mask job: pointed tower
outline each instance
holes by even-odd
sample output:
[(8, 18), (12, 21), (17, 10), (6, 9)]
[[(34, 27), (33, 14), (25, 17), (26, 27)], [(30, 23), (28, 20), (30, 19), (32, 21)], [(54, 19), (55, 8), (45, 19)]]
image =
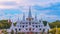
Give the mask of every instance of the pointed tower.
[(49, 24), (47, 22), (46, 28), (49, 29), (50, 29)]
[(14, 32), (15, 27), (12, 19), (12, 23), (10, 27), (10, 31), (11, 33), (13, 29), (14, 33), (15, 31)]
[(31, 5), (29, 8), (28, 18), (26, 19), (29, 21), (33, 20), (31, 12)]
[(23, 13), (23, 21), (25, 21), (25, 13)]
[(20, 21), (19, 17), (19, 13), (18, 15), (17, 20), (18, 23)]
[(20, 23), (20, 21), (19, 16), (16, 23), (16, 27), (18, 30)]
[(11, 21), (11, 25), (9, 29), (7, 29), (7, 32), (10, 34), (11, 34), (11, 30), (12, 31), (14, 27), (12, 22)]
[(45, 28), (45, 33), (48, 34), (50, 29), (48, 22)]
[(13, 21), (10, 28), (12, 31), (14, 27)]
[(29, 7), (29, 11), (28, 18), (32, 18), (31, 9), (31, 7)]
[(19, 16), (17, 21), (18, 23), (19, 21)]
[(42, 17), (41, 15), (40, 23), (44, 26)]
[(42, 18), (40, 20), (40, 24), (42, 31), (44, 28), (44, 26)]
[(40, 22), (42, 25), (43, 23), (42, 16)]
[(19, 24), (20, 22), (19, 16), (18, 15), (17, 22), (15, 23)]

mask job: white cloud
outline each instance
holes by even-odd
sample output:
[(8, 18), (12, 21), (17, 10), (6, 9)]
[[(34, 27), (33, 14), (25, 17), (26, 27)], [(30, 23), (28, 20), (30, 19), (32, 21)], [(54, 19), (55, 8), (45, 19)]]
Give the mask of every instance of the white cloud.
[(0, 0), (0, 2), (7, 2), (16, 1), (18, 0)]
[(6, 6), (0, 5), (0, 9), (13, 9), (17, 7), (15, 6)]
[[(1, 6), (1, 8), (6, 7), (4, 9), (7, 7), (7, 9), (11, 7), (18, 6), (16, 7), (21, 6), (30, 6), (39, 5), (45, 7), (47, 7), (51, 5), (49, 4), (53, 4), (57, 2), (60, 2), (59, 0), (0, 0), (0, 2), (4, 3), (5, 1), (5, 3), (10, 2), (11, 4), (11, 1), (14, 6), (7, 6), (8, 5), (4, 6), (6, 5)], [(17, 4), (15, 6), (13, 3), (13, 2)]]

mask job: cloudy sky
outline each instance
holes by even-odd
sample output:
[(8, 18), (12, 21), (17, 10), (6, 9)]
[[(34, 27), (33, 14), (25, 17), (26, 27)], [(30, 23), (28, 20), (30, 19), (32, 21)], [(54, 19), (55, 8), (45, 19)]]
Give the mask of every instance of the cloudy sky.
[(39, 19), (43, 18), (41, 19), (46, 20), (50, 22), (57, 20), (60, 20), (60, 0), (0, 0), (0, 20), (5, 19), (9, 19), (10, 18), (14, 20), (12, 21), (16, 21), (19, 15), (20, 20), (22, 20), (23, 13), (25, 13), (26, 17), (29, 15), (27, 15), (29, 10), (29, 6), (31, 6), (31, 10), (33, 18), (35, 15), (36, 13), (37, 15), (38, 20)]

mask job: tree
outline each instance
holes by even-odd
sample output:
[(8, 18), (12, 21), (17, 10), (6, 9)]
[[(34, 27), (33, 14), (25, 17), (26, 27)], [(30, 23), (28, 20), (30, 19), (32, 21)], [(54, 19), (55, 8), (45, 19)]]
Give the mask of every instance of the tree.
[(58, 20), (55, 21), (50, 23), (49, 24), (51, 28), (57, 27), (56, 26), (56, 24), (59, 29), (60, 27), (60, 21)]
[(10, 28), (11, 24), (12, 23), (8, 23), (8, 20), (0, 20), (0, 29), (6, 29)]
[(43, 21), (44, 26), (46, 26), (48, 22), (47, 21)]

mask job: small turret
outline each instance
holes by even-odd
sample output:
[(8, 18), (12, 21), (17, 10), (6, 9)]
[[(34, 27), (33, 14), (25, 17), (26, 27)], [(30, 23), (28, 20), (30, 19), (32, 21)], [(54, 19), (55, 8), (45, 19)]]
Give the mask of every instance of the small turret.
[(11, 15), (8, 20), (8, 23), (12, 23), (10, 17), (11, 19)]
[(40, 23), (44, 25), (43, 22), (42, 18), (41, 17)]
[(12, 30), (14, 27), (13, 21), (10, 28)]
[(18, 15), (17, 20), (18, 23), (20, 21), (19, 17), (19, 13)]
[(48, 30), (49, 29), (50, 29), (48, 22), (46, 26)]
[(23, 13), (23, 21), (25, 21), (25, 13)]
[(18, 15), (17, 22), (18, 24), (20, 21), (19, 17)]
[(8, 23), (11, 23), (11, 21), (12, 20), (8, 19)]
[(48, 34), (50, 29), (48, 22), (45, 28), (45, 33)]

